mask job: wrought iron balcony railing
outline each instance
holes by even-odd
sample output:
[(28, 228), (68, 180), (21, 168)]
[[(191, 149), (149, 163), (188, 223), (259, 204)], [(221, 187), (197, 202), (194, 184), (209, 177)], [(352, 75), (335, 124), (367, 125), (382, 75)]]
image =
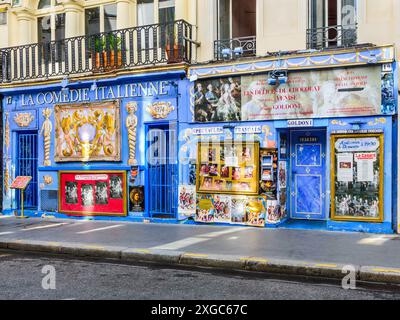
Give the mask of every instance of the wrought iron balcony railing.
[(214, 60), (226, 60), (235, 59), (236, 57), (255, 56), (256, 54), (256, 36), (249, 36), (251, 37), (232, 38), (234, 39), (218, 40), (214, 41)]
[(333, 47), (347, 47), (352, 46), (357, 44), (357, 24), (353, 24), (349, 25), (336, 25), (318, 28), (307, 29), (307, 49), (321, 49)]
[(182, 20), (167, 24), (157, 24), (142, 26), (93, 35), (76, 37), (44, 43), (37, 43), (0, 49), (1, 83), (23, 81), (33, 79), (46, 79), (59, 76), (93, 73), (100, 73), (140, 66), (174, 63), (192, 63), (194, 43), (193, 38), (193, 26)]

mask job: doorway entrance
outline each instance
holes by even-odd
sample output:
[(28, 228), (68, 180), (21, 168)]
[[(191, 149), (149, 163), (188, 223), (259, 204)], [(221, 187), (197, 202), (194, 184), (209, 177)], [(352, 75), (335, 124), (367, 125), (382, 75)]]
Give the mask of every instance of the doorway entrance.
[[(36, 210), (38, 207), (38, 181), (37, 177), (38, 153), (38, 136), (37, 132), (21, 132), (17, 134), (17, 161), (16, 176), (31, 176), (32, 179), (27, 188), (24, 192), (24, 209)], [(20, 197), (20, 191), (17, 190), (16, 194), (17, 198), (18, 208), (19, 210), (21, 208)]]
[(311, 130), (297, 131), (291, 131), (291, 152), (291, 211), (291, 217), (295, 219), (318, 220), (326, 220), (326, 215), (325, 205), (326, 193), (326, 130)]
[(175, 218), (177, 211), (177, 189), (178, 174), (177, 151), (177, 129), (175, 124), (165, 124), (161, 125), (147, 125), (147, 149), (146, 153), (147, 173), (147, 201), (150, 217), (157, 218)]

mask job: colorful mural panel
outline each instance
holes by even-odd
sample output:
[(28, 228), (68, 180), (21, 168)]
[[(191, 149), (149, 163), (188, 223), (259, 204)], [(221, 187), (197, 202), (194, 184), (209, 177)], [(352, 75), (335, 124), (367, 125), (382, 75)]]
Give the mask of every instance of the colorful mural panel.
[(61, 105), (55, 106), (56, 135), (55, 158), (55, 162), (66, 162), (81, 161), (85, 162), (98, 161), (121, 161), (121, 146), (120, 141), (121, 137), (120, 120), (120, 111), (119, 104), (116, 100), (115, 102), (106, 102), (98, 104), (84, 104), (71, 106), (67, 105)]

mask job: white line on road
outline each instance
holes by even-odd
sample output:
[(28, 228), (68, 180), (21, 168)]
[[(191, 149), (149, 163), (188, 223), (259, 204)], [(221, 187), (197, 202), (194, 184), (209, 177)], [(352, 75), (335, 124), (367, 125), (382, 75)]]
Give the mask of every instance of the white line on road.
[(3, 235), (7, 235), (15, 233), (13, 232), (2, 232), (1, 231), (0, 236)]
[(78, 232), (76, 233), (79, 234), (84, 234), (100, 231), (116, 228), (124, 226), (125, 225), (116, 225), (112, 226), (106, 227), (94, 229)]
[(194, 237), (189, 237), (184, 239), (169, 243), (154, 247), (150, 248), (152, 249), (159, 250), (176, 250), (196, 244), (207, 241), (213, 238), (227, 234), (231, 233), (244, 231), (249, 229), (247, 229), (242, 227), (239, 227), (235, 228), (229, 228), (225, 230), (198, 235)]
[(9, 215), (11, 216), (6, 215), (2, 215), (1, 214), (0, 219), (12, 218), (14, 216)]
[(66, 223), (57, 223), (59, 224), (54, 224), (42, 226), (34, 227), (30, 228), (22, 229), (22, 231), (28, 231), (41, 229), (57, 227), (60, 226), (68, 224)]

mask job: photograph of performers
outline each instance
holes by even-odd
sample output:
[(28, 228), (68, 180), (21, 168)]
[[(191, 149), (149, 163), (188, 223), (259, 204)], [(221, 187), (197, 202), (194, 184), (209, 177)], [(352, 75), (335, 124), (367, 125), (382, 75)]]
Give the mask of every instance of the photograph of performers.
[(110, 198), (113, 199), (122, 199), (123, 197), (123, 193), (122, 178), (119, 176), (111, 176), (110, 179)]
[(83, 184), (81, 188), (81, 196), (82, 206), (86, 207), (95, 205), (94, 204), (93, 185), (89, 184)]
[(105, 182), (96, 182), (95, 192), (96, 200), (96, 204), (101, 205), (103, 205), (108, 204), (108, 200), (107, 183)]
[(65, 189), (65, 195), (66, 203), (69, 204), (78, 204), (78, 195), (77, 190), (78, 192), (78, 186), (76, 182), (66, 182)]
[(241, 121), (241, 77), (231, 78), (223, 78), (215, 80), (200, 81), (196, 82), (194, 95), (195, 115), (195, 122), (201, 122), (228, 121)]

